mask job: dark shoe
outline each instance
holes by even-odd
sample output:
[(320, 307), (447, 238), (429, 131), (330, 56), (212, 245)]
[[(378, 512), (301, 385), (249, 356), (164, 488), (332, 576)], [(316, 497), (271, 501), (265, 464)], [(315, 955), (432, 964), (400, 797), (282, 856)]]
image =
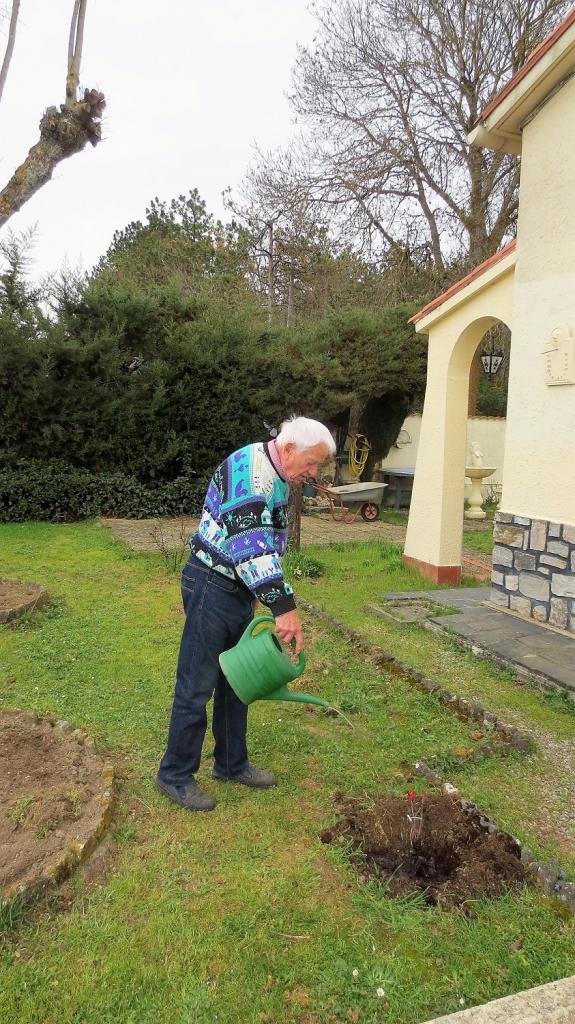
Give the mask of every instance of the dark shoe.
[(183, 808), (193, 811), (212, 811), (216, 805), (216, 801), (210, 796), (202, 791), (194, 779), (185, 785), (177, 786), (166, 784), (157, 777), (156, 780), (156, 787), (174, 803)]
[(271, 772), (249, 765), (241, 772), (233, 776), (226, 776), (218, 772), (214, 766), (212, 772), (212, 777), (217, 780), (222, 781), (230, 781), (238, 783), (254, 788), (266, 789), (271, 788), (277, 785), (277, 779)]

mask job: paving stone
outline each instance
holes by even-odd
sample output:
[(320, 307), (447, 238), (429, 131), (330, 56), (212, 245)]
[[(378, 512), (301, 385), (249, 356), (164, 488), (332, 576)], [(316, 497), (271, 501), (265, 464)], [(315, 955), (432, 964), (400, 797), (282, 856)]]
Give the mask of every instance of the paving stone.
[(494, 570), (492, 573), (491, 580), (492, 584), (499, 586), (504, 586), (504, 577), (503, 573)]
[(548, 528), (548, 538), (557, 538), (561, 537), (562, 528), (562, 524), (553, 523), (549, 523)]
[(505, 575), (505, 589), (508, 591), (518, 591), (519, 580), (518, 575), (514, 574), (512, 575)]
[(538, 604), (534, 604), (532, 608), (532, 617), (538, 622), (546, 622), (548, 618), (549, 610), (547, 605)]
[(518, 524), (516, 525), (530, 526), (532, 521), (530, 518), (523, 517), (519, 516), (513, 516), (512, 519), (513, 523)]
[(509, 607), (509, 595), (501, 591), (497, 590), (493, 587), (491, 595), (491, 602), (497, 605), (504, 607)]
[(525, 990), (510, 996), (491, 1001), (485, 1004), (429, 1020), (423, 1024), (572, 1024), (575, 1020), (575, 976)]
[(571, 544), (575, 544), (575, 526), (564, 524), (562, 531), (562, 536), (564, 540)]
[[(488, 587), (476, 588), (453, 588), (449, 590), (434, 592), (433, 600), (452, 608), (459, 602), (461, 609), (460, 614), (436, 616), (430, 620), (433, 624), (459, 636), (465, 643), (480, 649), (482, 654), (493, 654), (510, 665), (529, 672), (575, 691), (575, 636), (564, 635), (549, 629), (530, 618), (519, 618), (484, 602), (489, 601), (490, 591)], [(531, 603), (527, 598), (513, 594), (509, 596), (511, 610), (525, 613), (530, 613)], [(575, 598), (566, 602), (571, 630), (575, 633)]]

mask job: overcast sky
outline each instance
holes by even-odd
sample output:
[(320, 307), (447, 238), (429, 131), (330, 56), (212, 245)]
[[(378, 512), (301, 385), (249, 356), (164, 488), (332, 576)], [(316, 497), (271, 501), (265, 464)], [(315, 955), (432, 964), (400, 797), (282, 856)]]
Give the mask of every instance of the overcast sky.
[[(287, 96), (297, 43), (309, 43), (315, 26), (305, 0), (131, 0), (88, 0), (80, 85), (101, 90), (107, 99), (102, 142), (60, 163), (51, 181), (1, 230), (19, 232), (36, 222), (38, 230), (33, 277), (67, 265), (88, 270), (106, 249), (115, 230), (144, 215), (147, 203), (154, 196), (167, 200), (196, 187), (212, 213), (225, 219), (220, 192), (239, 184), (251, 160), (255, 142), (266, 150), (286, 142), (294, 130)], [(39, 136), (38, 122), (46, 106), (63, 103), (71, 0), (23, 0), (14, 56), (0, 107), (0, 187), (4, 186)], [(8, 28), (4, 21), (2, 43)]]

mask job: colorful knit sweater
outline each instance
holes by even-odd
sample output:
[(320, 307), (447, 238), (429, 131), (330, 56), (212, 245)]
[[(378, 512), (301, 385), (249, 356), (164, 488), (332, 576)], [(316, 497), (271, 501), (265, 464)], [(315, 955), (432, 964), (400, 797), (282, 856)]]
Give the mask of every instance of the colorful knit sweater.
[(259, 443), (248, 445), (233, 453), (218, 466), (209, 484), (198, 531), (190, 540), (191, 552), (205, 564), (226, 575), (238, 579), (265, 605), (277, 616), (295, 608), (293, 589), (284, 581), (280, 558), (285, 553), (287, 542), (287, 507), (289, 487), (280, 474), (275, 444)]

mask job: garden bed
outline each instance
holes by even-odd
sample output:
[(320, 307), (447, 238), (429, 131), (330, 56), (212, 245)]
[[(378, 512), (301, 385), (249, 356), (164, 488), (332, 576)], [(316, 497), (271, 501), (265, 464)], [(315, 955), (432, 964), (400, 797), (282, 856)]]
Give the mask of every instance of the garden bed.
[(78, 730), (72, 730), (68, 723), (40, 718), (33, 714), (20, 711), (2, 711), (0, 715), (0, 900), (25, 891), (35, 891), (61, 879), (95, 846), (109, 818), (111, 807), (112, 769), (95, 750), (93, 742)]
[(33, 610), (46, 602), (48, 595), (46, 589), (36, 584), (24, 584), (16, 580), (0, 579), (0, 623), (5, 623), (24, 614), (25, 612)]
[(372, 799), (368, 806), (357, 799), (337, 795), (338, 821), (320, 834), (323, 842), (328, 844), (343, 839), (351, 843), (354, 864), (365, 882), (373, 879), (384, 882), (391, 897), (420, 891), (428, 904), (445, 908), (458, 907), (468, 914), (475, 900), (500, 896), (505, 890), (521, 888), (527, 881), (526, 870), (521, 861), (521, 846), (511, 835), (484, 826), (477, 810), (462, 807), (460, 802), (445, 794), (411, 793), (406, 797), (385, 794)]

